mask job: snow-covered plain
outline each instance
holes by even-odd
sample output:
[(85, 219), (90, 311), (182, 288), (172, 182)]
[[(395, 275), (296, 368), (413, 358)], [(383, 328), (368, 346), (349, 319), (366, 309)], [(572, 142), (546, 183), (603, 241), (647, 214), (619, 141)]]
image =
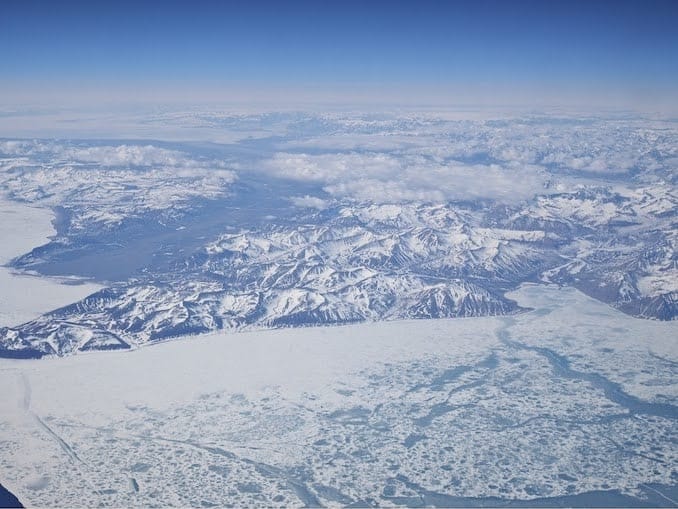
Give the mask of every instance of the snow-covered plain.
[(98, 290), (100, 286), (72, 279), (36, 277), (10, 269), (4, 266), (14, 258), (26, 253), (36, 246), (49, 242), (49, 237), (55, 233), (51, 223), (53, 215), (50, 210), (0, 198), (0, 326), (11, 326), (20, 324), (36, 318), (46, 312), (77, 301)]
[(572, 289), (527, 284), (511, 295), (523, 306), (538, 306), (535, 310), (511, 317), (389, 322), (345, 326), (206, 335), (126, 352), (90, 353), (67, 358), (0, 361), (0, 444), (0, 478), (25, 504), (33, 506), (228, 505), (281, 506), (371, 504), (390, 505), (499, 503), (504, 499), (532, 500), (536, 506), (554, 502), (587, 506), (603, 500), (616, 505), (676, 505), (678, 450), (675, 440), (678, 405), (676, 326), (673, 322), (649, 322), (631, 318)]

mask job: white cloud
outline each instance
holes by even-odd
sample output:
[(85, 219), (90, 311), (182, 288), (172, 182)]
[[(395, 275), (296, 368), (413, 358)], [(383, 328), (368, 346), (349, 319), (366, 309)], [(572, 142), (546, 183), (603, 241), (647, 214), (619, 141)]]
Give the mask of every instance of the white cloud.
[[(285, 116), (203, 117), (199, 115), (179, 116), (177, 122), (208, 122), (212, 129), (222, 124), (241, 126), (253, 125), (279, 128), (282, 142), (262, 143), (263, 153), (274, 147), (281, 150), (271, 158), (253, 163), (247, 158), (229, 163), (229, 168), (250, 170), (255, 166), (278, 177), (313, 183), (335, 197), (379, 202), (403, 200), (438, 201), (487, 198), (510, 202), (529, 198), (544, 191), (547, 181), (551, 190), (567, 190), (573, 181), (605, 179), (605, 175), (625, 173), (636, 167), (643, 173), (633, 179), (669, 178), (674, 174), (678, 155), (678, 133), (673, 124), (646, 120), (542, 117), (507, 118), (498, 120), (451, 120), (433, 115), (380, 116), (352, 113), (319, 116), (299, 114)], [(203, 159), (180, 151), (150, 145), (112, 144), (93, 146), (67, 142), (25, 141), (0, 141), (0, 170), (45, 163), (97, 166), (99, 170), (122, 171), (171, 171), (174, 177), (229, 180), (235, 178), (223, 162)], [(302, 196), (296, 196), (296, 206), (309, 206)], [(311, 189), (291, 195), (313, 194)]]
[(294, 206), (301, 208), (314, 208), (320, 210), (322, 210), (328, 207), (328, 202), (320, 198), (307, 195), (303, 196), (293, 197), (290, 200)]
[(120, 145), (116, 146), (101, 146), (82, 148), (65, 148), (59, 152), (61, 156), (69, 160), (94, 163), (108, 167), (151, 166), (180, 166), (195, 165), (193, 161), (181, 152), (159, 148), (151, 145), (142, 146), (130, 145)]
[(45, 206), (60, 206), (66, 204), (75, 211), (72, 221), (73, 228), (85, 228), (92, 223), (117, 224), (125, 218), (135, 216), (154, 210), (179, 210), (195, 198), (217, 198), (229, 192), (230, 185), (236, 178), (236, 174), (219, 161), (194, 159), (184, 153), (151, 146), (113, 145), (90, 147), (79, 147), (64, 143), (35, 141), (31, 142), (4, 142), (0, 147), (0, 152), (22, 158), (17, 164), (10, 158), (11, 165), (0, 165), (0, 186), (14, 197)]
[(7, 140), (3, 141), (0, 141), (0, 154), (12, 156), (23, 156), (28, 154), (33, 147), (33, 143), (27, 141), (13, 140)]
[(481, 164), (471, 165), (455, 162), (442, 164), (421, 156), (411, 155), (398, 156), (379, 153), (324, 154), (320, 155), (279, 153), (263, 164), (264, 169), (279, 177), (308, 182), (317, 182), (327, 192), (337, 197), (376, 202), (419, 201), (435, 202), (484, 198), (513, 202), (528, 198), (542, 191), (547, 177), (541, 168), (533, 165), (527, 165), (517, 168), (506, 168), (495, 164), (485, 165)]
[(173, 168), (196, 169), (204, 168), (217, 169), (225, 169), (224, 162), (213, 160), (199, 160), (184, 152), (162, 148), (151, 145), (130, 145), (126, 144), (94, 146), (79, 146), (68, 143), (37, 141), (18, 141), (8, 140), (0, 142), (0, 154), (16, 157), (29, 157), (31, 163), (39, 163), (44, 162), (64, 164), (81, 163), (90, 163), (101, 167), (122, 169), (135, 168)]

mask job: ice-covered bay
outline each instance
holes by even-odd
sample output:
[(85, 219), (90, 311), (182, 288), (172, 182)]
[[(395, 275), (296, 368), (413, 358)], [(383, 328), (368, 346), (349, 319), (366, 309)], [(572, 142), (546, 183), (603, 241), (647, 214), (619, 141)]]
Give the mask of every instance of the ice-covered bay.
[(29, 252), (34, 248), (49, 241), (49, 237), (55, 233), (51, 223), (53, 215), (51, 210), (5, 200), (0, 197), (0, 327), (17, 325), (38, 317), (44, 313), (79, 300), (99, 289), (97, 285), (74, 280), (47, 278), (14, 271), (6, 266), (13, 258)]
[(0, 479), (27, 505), (223, 505), (455, 505), (498, 504), (512, 498), (538, 505), (676, 505), (678, 450), (675, 439), (678, 402), (676, 324), (632, 319), (571, 289), (527, 285), (511, 296), (535, 311), (512, 317), (388, 322), (361, 325), (208, 335), (127, 352), (97, 353), (42, 360), (0, 360), (0, 442)]

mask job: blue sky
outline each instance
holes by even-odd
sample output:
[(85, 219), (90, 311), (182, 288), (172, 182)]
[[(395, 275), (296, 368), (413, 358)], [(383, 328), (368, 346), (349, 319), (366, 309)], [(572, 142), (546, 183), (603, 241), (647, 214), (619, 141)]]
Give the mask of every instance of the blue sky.
[(438, 93), (468, 97), (497, 94), (499, 102), (522, 90), (528, 98), (532, 93), (555, 96), (561, 93), (603, 95), (609, 92), (631, 98), (644, 94), (675, 96), (678, 68), (678, 1), (503, 1), (275, 2), (143, 2), (46, 2), (3, 0), (0, 4), (0, 49), (3, 55), (0, 76), (6, 94), (23, 90), (23, 96), (61, 90), (93, 91), (122, 96), (144, 90), (194, 101), (219, 89), (246, 90), (333, 90), (349, 94), (365, 89), (378, 96), (381, 91), (402, 90), (414, 94)]

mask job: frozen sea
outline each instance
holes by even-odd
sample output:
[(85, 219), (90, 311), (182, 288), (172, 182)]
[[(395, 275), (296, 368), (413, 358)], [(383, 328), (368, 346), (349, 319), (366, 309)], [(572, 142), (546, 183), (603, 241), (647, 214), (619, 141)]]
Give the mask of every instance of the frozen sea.
[(100, 286), (79, 279), (51, 278), (17, 272), (6, 266), (12, 259), (28, 252), (33, 248), (49, 241), (49, 237), (55, 233), (52, 224), (53, 214), (50, 209), (36, 207), (0, 198), (0, 327), (17, 325), (36, 318), (44, 313), (77, 301), (98, 290)]
[[(635, 319), (572, 288), (527, 283), (508, 296), (530, 311), (514, 316), (441, 320), (395, 321), (345, 326), (208, 334), (122, 352), (97, 352), (37, 360), (0, 360), (0, 481), (27, 506), (51, 507), (132, 506), (615, 506), (678, 506), (678, 323)], [(82, 280), (37, 277), (0, 267), (0, 326), (22, 323), (52, 309), (75, 302), (100, 288)], [(53, 236), (52, 211), (14, 202), (0, 201), (0, 261), (3, 265)]]
[(510, 296), (533, 311), (510, 317), (388, 322), (344, 326), (205, 335), (125, 352), (102, 352), (38, 360), (0, 360), (0, 442), (0, 479), (26, 506), (305, 506), (331, 505), (430, 506), (530, 505), (539, 506), (676, 506), (678, 479), (678, 358), (675, 323), (638, 320), (618, 312), (573, 289), (526, 284)]

